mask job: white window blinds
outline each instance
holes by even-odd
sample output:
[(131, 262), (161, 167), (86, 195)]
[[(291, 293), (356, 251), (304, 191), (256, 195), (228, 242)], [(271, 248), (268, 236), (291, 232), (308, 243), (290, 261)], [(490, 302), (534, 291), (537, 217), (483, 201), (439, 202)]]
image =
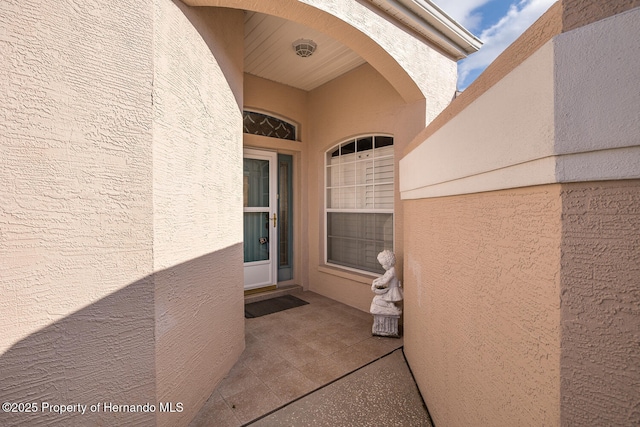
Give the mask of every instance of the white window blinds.
[(378, 253), (385, 249), (393, 249), (394, 168), (394, 155), (393, 138), (386, 136), (369, 136), (348, 141), (327, 152), (326, 179), (327, 262), (356, 269), (374, 272), (383, 272), (376, 258)]

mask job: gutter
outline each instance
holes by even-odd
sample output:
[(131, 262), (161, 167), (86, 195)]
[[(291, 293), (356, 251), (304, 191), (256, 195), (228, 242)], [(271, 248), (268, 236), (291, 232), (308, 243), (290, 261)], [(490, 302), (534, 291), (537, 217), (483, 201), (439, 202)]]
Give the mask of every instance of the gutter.
[(462, 59), (479, 50), (482, 45), (482, 41), (454, 20), (430, 0), (368, 0), (373, 4), (421, 35), (427, 40), (438, 46), (458, 60)]

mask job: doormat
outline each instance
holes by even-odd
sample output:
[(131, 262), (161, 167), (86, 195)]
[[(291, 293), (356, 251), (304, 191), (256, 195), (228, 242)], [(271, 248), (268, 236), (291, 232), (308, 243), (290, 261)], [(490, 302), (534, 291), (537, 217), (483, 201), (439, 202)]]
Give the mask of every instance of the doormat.
[(308, 302), (291, 295), (286, 295), (278, 297), (247, 304), (245, 306), (245, 318), (254, 318), (301, 306), (308, 304)]

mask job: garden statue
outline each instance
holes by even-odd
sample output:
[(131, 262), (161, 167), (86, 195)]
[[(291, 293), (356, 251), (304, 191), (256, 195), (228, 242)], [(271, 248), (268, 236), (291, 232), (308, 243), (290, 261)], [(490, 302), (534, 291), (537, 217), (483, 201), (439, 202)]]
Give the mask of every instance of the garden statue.
[(383, 276), (373, 280), (371, 288), (376, 295), (373, 299), (370, 308), (370, 313), (374, 315), (374, 322), (372, 330), (373, 335), (398, 337), (398, 320), (402, 312), (399, 304), (402, 300), (403, 296), (400, 284), (396, 276), (395, 267), (395, 254), (391, 251), (385, 250), (378, 254), (377, 258), (379, 262), (386, 271)]

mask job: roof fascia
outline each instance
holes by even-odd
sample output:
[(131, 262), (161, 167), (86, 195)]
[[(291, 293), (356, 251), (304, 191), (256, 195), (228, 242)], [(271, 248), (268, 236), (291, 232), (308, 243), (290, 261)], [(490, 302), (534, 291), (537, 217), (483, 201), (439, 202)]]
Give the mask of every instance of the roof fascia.
[(479, 50), (482, 45), (482, 41), (448, 15), (430, 0), (368, 0), (392, 16), (399, 20), (431, 42), (450, 54), (457, 60), (461, 59)]

